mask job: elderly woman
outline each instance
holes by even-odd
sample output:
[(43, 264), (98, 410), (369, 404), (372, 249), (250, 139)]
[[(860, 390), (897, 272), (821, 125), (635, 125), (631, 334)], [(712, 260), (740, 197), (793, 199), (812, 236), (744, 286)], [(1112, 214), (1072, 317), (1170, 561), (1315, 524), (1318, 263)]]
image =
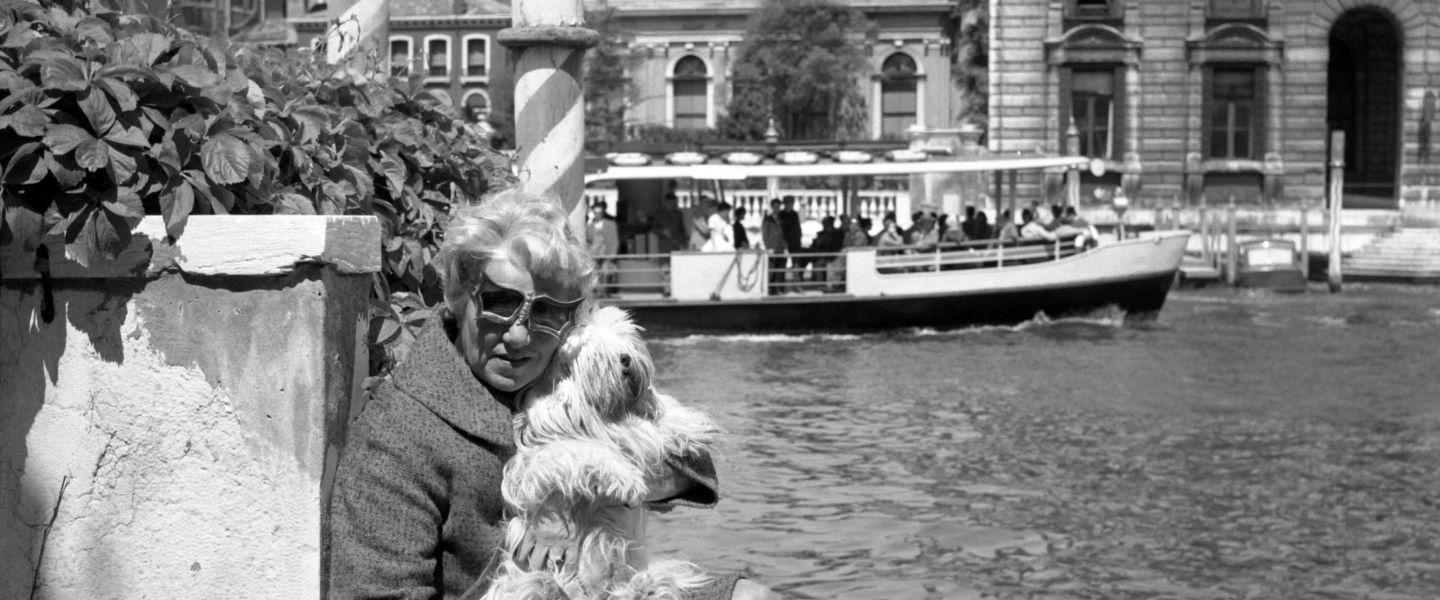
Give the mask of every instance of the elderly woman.
[[(566, 218), (554, 200), (506, 190), (458, 211), (448, 229), (439, 259), (444, 279), (444, 306), (439, 317), (426, 325), (407, 356), (376, 391), (353, 425), (337, 470), (331, 500), (329, 586), (330, 598), (433, 598), (478, 597), (486, 588), (486, 573), (503, 547), (502, 468), (515, 451), (511, 421), (519, 396), (544, 373), (570, 329), (577, 309), (594, 282), (593, 265), (584, 245), (566, 226)], [(705, 457), (695, 462), (670, 461), (674, 471), (668, 480), (654, 482), (651, 501), (706, 506), (718, 500), (712, 463)], [(566, 553), (574, 553), (572, 540), (546, 540), (525, 545), (515, 559), (533, 568), (562, 564)], [(770, 593), (763, 587), (731, 576), (716, 578), (699, 598), (764, 598)]]

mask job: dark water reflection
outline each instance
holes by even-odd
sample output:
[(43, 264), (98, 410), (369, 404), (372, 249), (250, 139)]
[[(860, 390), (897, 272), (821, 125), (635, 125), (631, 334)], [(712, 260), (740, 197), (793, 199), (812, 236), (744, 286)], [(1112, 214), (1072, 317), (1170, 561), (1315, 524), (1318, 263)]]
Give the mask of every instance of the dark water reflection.
[(714, 413), (732, 434), (720, 461), (724, 499), (714, 511), (677, 510), (654, 527), (660, 552), (681, 554), (715, 570), (741, 570), (796, 598), (1322, 598), (1429, 599), (1440, 597), (1440, 292), (1432, 287), (1350, 285), (1343, 294), (1267, 295), (1221, 289), (1176, 292), (1158, 321), (1127, 325), (1119, 315), (950, 332), (915, 331), (865, 336), (747, 336), (660, 339), (652, 343), (665, 389)]

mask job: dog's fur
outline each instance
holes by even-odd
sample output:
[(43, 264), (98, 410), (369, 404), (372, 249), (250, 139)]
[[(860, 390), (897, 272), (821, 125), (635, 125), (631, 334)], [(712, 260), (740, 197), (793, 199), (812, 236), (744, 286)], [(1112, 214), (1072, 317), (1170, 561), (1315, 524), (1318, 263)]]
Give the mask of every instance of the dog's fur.
[[(545, 377), (525, 397), (515, 423), (517, 454), (505, 467), (502, 491), (506, 501), (517, 514), (508, 524), (505, 553), (485, 598), (494, 600), (570, 598), (675, 599), (682, 590), (703, 585), (708, 578), (693, 564), (675, 560), (651, 560), (643, 546), (647, 479), (666, 474), (665, 460), (709, 452), (721, 432), (707, 416), (652, 388), (653, 363), (636, 324), (619, 308), (586, 306), (580, 313), (577, 327), (556, 354)], [(559, 580), (550, 565), (533, 565), (527, 572), (513, 562), (513, 554), (529, 532), (562, 529), (580, 542), (574, 579)]]

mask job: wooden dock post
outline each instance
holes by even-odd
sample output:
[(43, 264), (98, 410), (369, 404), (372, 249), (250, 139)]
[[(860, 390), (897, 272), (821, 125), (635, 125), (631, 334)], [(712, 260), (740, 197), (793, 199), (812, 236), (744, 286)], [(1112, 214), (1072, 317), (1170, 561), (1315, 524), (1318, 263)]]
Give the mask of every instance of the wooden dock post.
[(1342, 286), (1341, 259), (1341, 211), (1343, 200), (1345, 132), (1341, 130), (1331, 131), (1330, 158), (1329, 164), (1330, 172), (1330, 184), (1327, 197), (1328, 203), (1328, 222), (1329, 258), (1327, 270), (1328, 289), (1333, 293), (1341, 292)]
[[(1066, 170), (1067, 204), (1078, 211), (1080, 203), (1080, 180), (1081, 176), (1079, 167), (1073, 167)], [(1066, 153), (1070, 156), (1079, 156), (1079, 133), (1072, 116), (1069, 126), (1066, 131)]]
[(1299, 253), (1301, 262), (1300, 267), (1302, 274), (1302, 278), (1307, 281), (1309, 280), (1309, 261), (1308, 238), (1309, 234), (1308, 215), (1308, 200), (1301, 199), (1299, 207), (1300, 233)]
[(1226, 279), (1227, 283), (1235, 285), (1237, 281), (1238, 258), (1237, 235), (1237, 225), (1236, 220), (1237, 209), (1234, 196), (1230, 195), (1226, 210), (1227, 218), (1226, 253), (1227, 258)]
[(585, 51), (599, 42), (600, 34), (585, 27), (582, 0), (516, 0), (512, 5), (513, 26), (499, 32), (497, 40), (515, 53), (514, 116), (519, 182), (527, 192), (555, 195), (562, 203), (576, 231), (584, 231), (583, 181), (584, 105), (581, 69)]
[(1208, 203), (1205, 195), (1201, 193), (1198, 208), (1199, 225), (1202, 243), (1202, 259), (1209, 267), (1215, 267), (1214, 257), (1212, 253), (1210, 223), (1210, 216), (1208, 212)]

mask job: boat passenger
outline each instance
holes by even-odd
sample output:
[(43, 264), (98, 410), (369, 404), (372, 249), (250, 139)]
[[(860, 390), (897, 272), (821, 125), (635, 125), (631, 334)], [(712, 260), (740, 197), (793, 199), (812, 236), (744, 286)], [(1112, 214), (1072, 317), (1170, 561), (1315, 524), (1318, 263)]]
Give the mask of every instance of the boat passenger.
[(991, 239), (995, 233), (989, 222), (987, 213), (983, 211), (978, 211), (975, 220), (976, 221), (971, 236), (974, 239)]
[(842, 222), (845, 223), (844, 229), (843, 248), (861, 247), (868, 246), (870, 242), (870, 237), (866, 231), (865, 227), (865, 223), (869, 219), (851, 219), (847, 217), (842, 217)]
[(799, 215), (794, 208), (796, 200), (794, 196), (788, 195), (783, 196), (784, 208), (778, 216), (787, 250), (791, 255), (803, 252), (801, 223)]
[(892, 213), (890, 213), (884, 218), (882, 231), (876, 238), (876, 244), (881, 249), (906, 245), (903, 237)]
[(685, 249), (687, 245), (685, 225), (685, 216), (678, 206), (678, 196), (673, 192), (666, 192), (661, 207), (651, 219), (650, 228), (656, 234), (658, 241), (658, 251), (663, 254)]
[(813, 240), (809, 252), (812, 256), (808, 260), (811, 271), (811, 280), (816, 281), (826, 281), (828, 269), (834, 258), (833, 254), (843, 250), (844, 233), (834, 225), (836, 221), (835, 216), (827, 215), (821, 219), (822, 227)]
[(937, 219), (933, 213), (924, 212), (917, 213), (916, 225), (910, 232), (907, 239), (909, 245), (914, 246), (917, 252), (928, 252), (937, 248), (939, 241), (939, 233), (936, 225)]
[(770, 204), (771, 210), (764, 217), (761, 224), (762, 242), (769, 255), (768, 276), (769, 290), (771, 294), (777, 294), (783, 292), (783, 284), (786, 279), (786, 267), (788, 260), (788, 252), (780, 222), (781, 204), (780, 199), (772, 199)]
[(734, 248), (738, 250), (750, 248), (750, 244), (747, 231), (744, 224), (744, 220), (747, 210), (743, 207), (735, 207), (734, 212), (733, 234)]
[(983, 237), (975, 231), (976, 221), (976, 209), (973, 205), (967, 204), (964, 208), (964, 219), (960, 226), (965, 237), (969, 239), (979, 239)]
[(1019, 229), (1015, 223), (1012, 215), (1011, 210), (1007, 209), (1001, 212), (999, 223), (999, 230), (996, 237), (1002, 244), (1015, 242), (1020, 239)]
[(874, 245), (875, 241), (875, 236), (871, 233), (873, 225), (873, 220), (868, 217), (862, 217), (858, 220), (859, 222), (861, 231), (865, 234), (866, 242), (864, 245)]
[[(571, 330), (576, 308), (593, 285), (593, 264), (582, 241), (567, 228), (567, 217), (555, 199), (509, 190), (490, 194), (479, 204), (460, 207), (450, 221), (438, 257), (444, 300), (435, 318), (427, 321), (406, 356), (379, 386), (354, 419), (337, 466), (329, 513), (329, 599), (480, 597), (489, 583), (486, 568), (504, 544), (506, 515), (501, 490), (504, 464), (516, 453), (512, 425), (519, 398), (544, 373)], [(650, 501), (714, 504), (718, 497), (712, 459), (707, 455), (671, 459), (652, 480)], [(576, 541), (557, 535), (534, 540), (533, 552), (515, 558), (523, 567), (573, 569)], [(691, 597), (769, 597), (763, 587), (729, 576), (713, 580), (721, 588)]]
[(615, 281), (616, 269), (615, 257), (619, 252), (619, 238), (615, 220), (606, 213), (606, 204), (602, 201), (597, 201), (592, 204), (590, 221), (587, 227), (586, 238), (588, 249), (595, 262), (597, 276), (596, 291), (599, 296), (608, 296)]
[(713, 210), (708, 217), (707, 226), (709, 237), (700, 249), (707, 252), (732, 252), (735, 246), (731, 221), (731, 205), (723, 201), (713, 206)]
[(958, 245), (967, 241), (967, 237), (963, 227), (957, 224), (955, 216), (946, 215), (942, 228), (943, 232), (940, 241), (942, 245)]
[(1022, 224), (1019, 229), (1020, 240), (1042, 240), (1053, 241), (1057, 239), (1056, 235), (1052, 232), (1048, 230), (1040, 223), (1035, 220), (1035, 215), (1028, 209), (1022, 210)]
[(691, 209), (686, 221), (689, 232), (689, 250), (702, 250), (712, 235), (710, 229), (710, 217), (716, 212), (716, 204), (713, 198), (707, 195), (702, 195), (700, 202)]

